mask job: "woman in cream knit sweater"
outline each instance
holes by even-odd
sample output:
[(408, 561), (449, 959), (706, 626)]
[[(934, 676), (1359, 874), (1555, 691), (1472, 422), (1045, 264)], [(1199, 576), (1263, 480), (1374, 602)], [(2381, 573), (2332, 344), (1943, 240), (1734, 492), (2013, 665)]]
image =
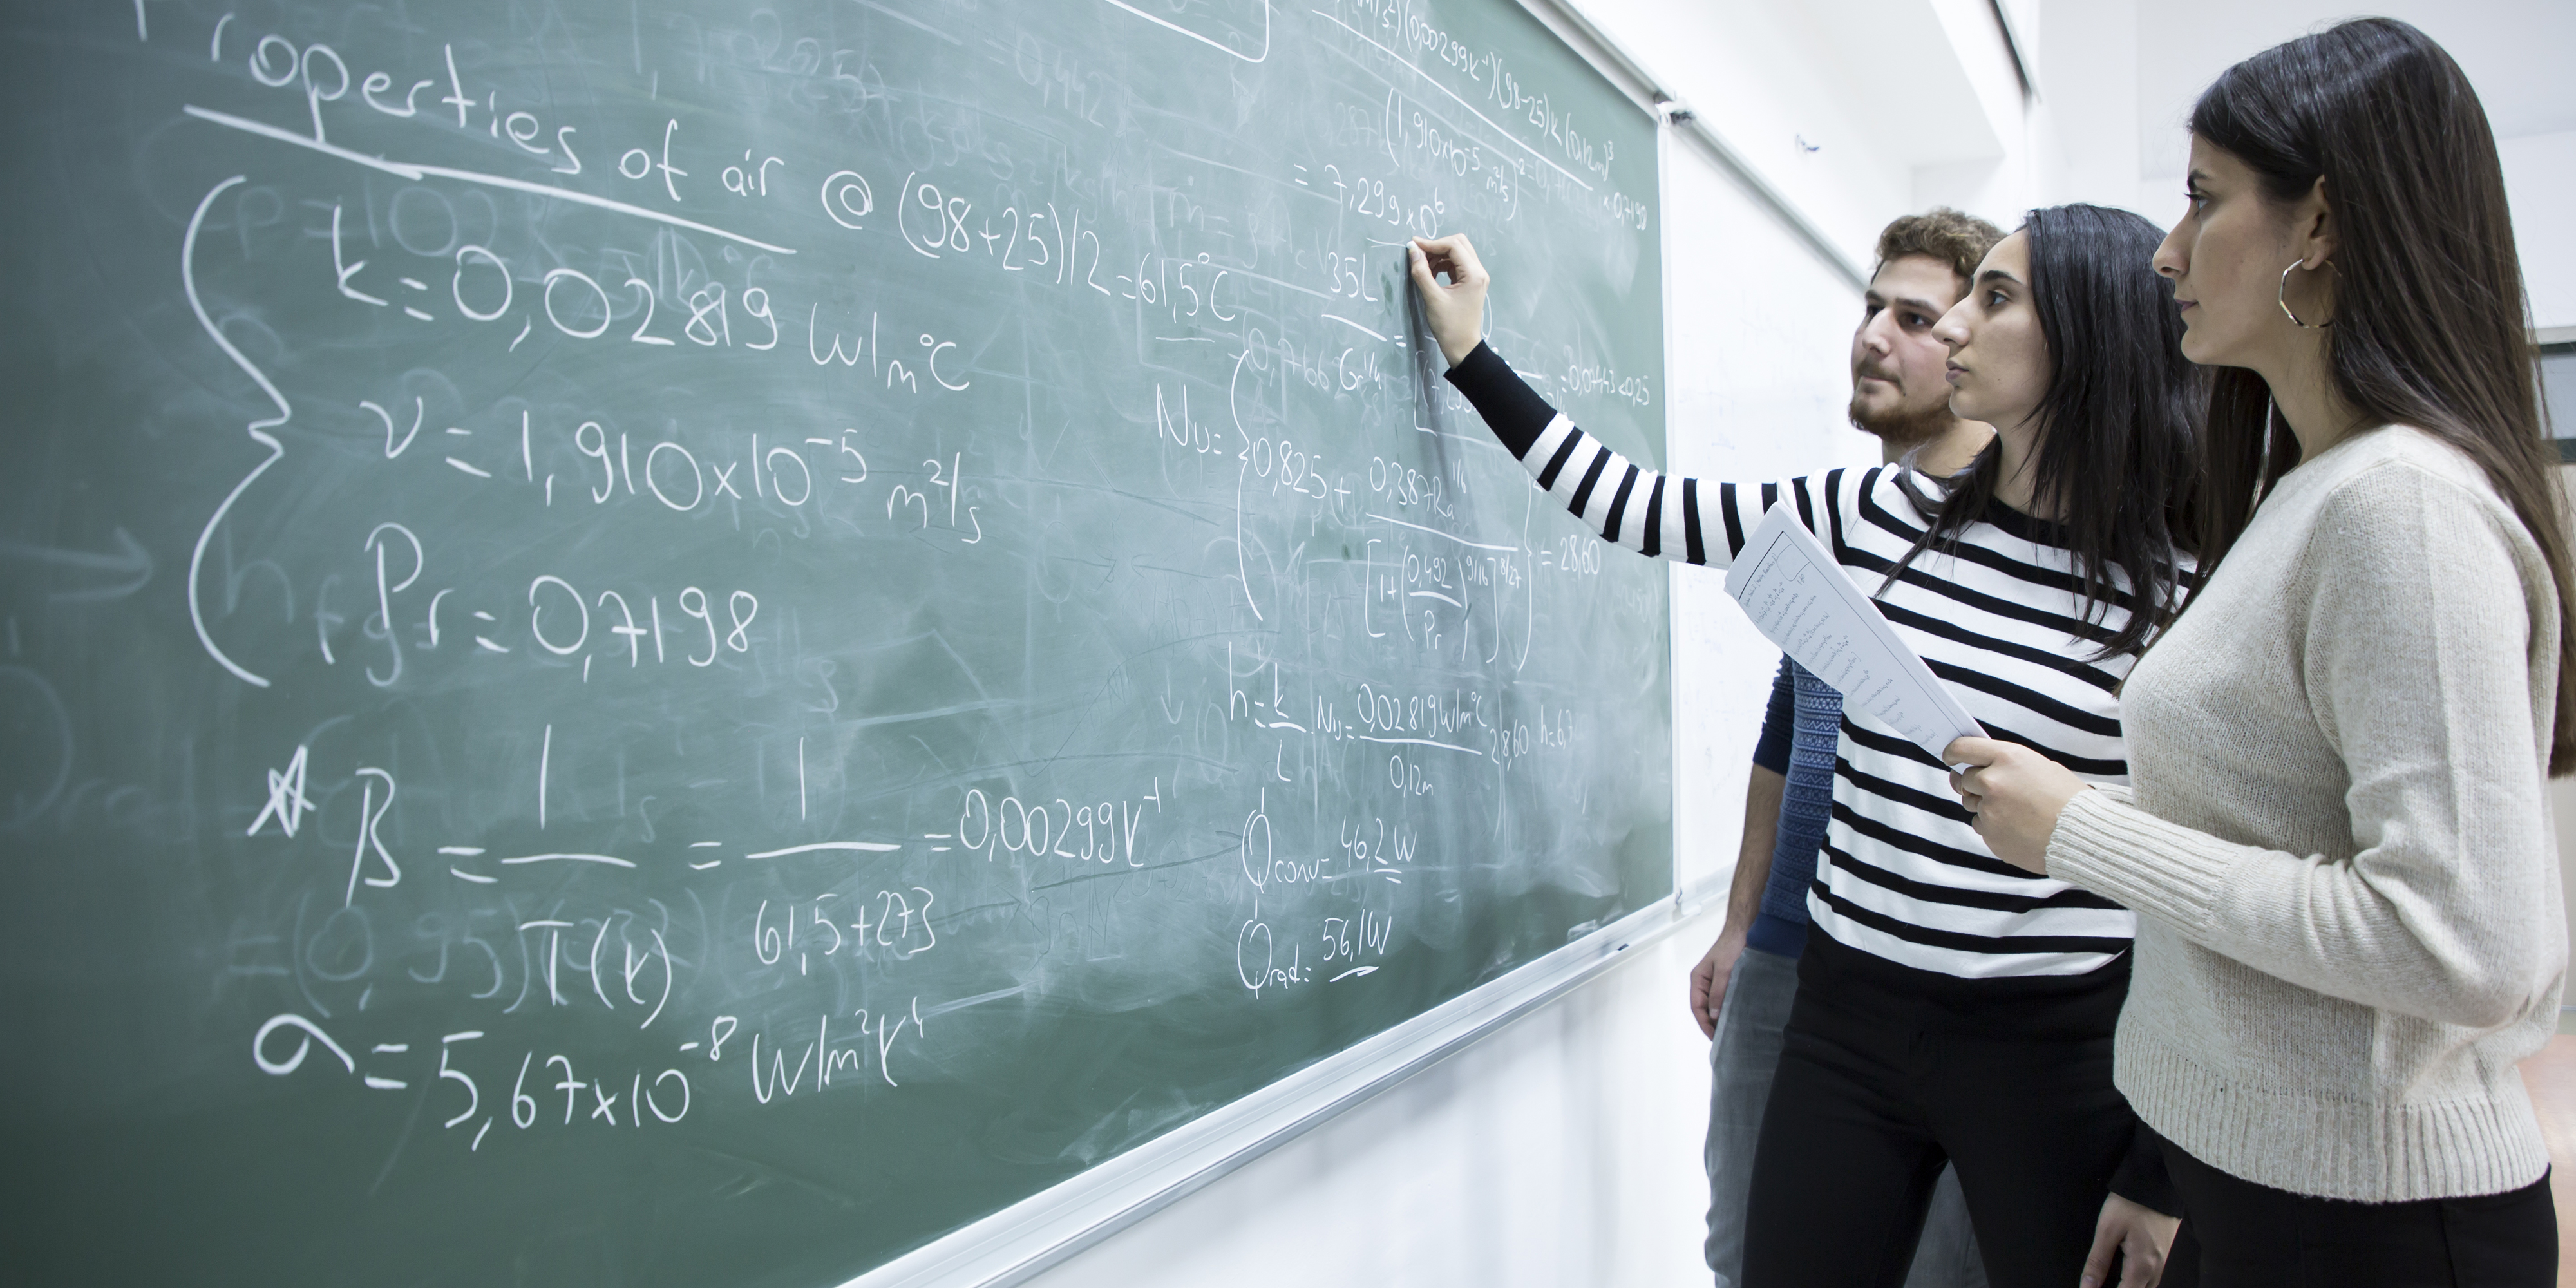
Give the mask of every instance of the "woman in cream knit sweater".
[[(2292, 41), (2237, 65), (2206, 92), (2193, 112), (2189, 207), (2156, 256), (2184, 311), (2187, 356), (2223, 369), (2211, 405), (2200, 591), (2128, 678), (2121, 701), (2133, 786), (2096, 790), (2026, 747), (1962, 739), (1948, 759), (1978, 767), (1953, 780), (1996, 855), (2119, 901), (2140, 915), (2133, 985), (2117, 1031), (2115, 1082), (2162, 1142), (2204, 1285), (2553, 1284), (2557, 1241), (2542, 1138), (2516, 1069), (2554, 1030), (2568, 950), (2545, 779), (2576, 767), (2576, 721), (2569, 717), (2569, 547), (2534, 392), (2521, 284), (2496, 151), (2482, 108), (2454, 62), (2412, 26), (2372, 18)], [(2175, 1249), (2176, 1278), (2189, 1278), (2190, 1242)]]

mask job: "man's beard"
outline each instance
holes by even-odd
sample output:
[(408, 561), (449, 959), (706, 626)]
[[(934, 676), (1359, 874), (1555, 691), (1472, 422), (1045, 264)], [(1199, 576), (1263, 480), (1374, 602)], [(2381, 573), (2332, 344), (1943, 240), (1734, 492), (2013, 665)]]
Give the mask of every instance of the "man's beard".
[(1851, 424), (1856, 428), (1875, 437), (1900, 452), (1924, 445), (1947, 431), (1953, 421), (1946, 401), (1919, 408), (1900, 406), (1895, 410), (1873, 414), (1865, 412), (1856, 392), (1846, 411)]

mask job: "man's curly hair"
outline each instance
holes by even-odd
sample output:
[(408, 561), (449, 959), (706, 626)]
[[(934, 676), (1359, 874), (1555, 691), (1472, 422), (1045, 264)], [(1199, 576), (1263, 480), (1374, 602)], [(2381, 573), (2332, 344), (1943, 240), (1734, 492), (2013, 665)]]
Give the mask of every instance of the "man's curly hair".
[(1888, 224), (1877, 241), (1874, 271), (1892, 261), (1910, 255), (1926, 256), (1949, 266), (1963, 284), (1972, 279), (1983, 256), (2006, 235), (1992, 223), (1948, 207), (1935, 207), (1925, 213), (1902, 216)]

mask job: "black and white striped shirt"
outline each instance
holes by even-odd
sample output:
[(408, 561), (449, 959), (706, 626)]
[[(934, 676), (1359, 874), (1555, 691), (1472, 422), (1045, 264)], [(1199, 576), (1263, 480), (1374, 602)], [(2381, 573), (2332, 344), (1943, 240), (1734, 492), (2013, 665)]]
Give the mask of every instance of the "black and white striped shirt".
[[(2131, 945), (2135, 915), (2098, 895), (2007, 865), (1975, 833), (1937, 759), (1865, 713), (1845, 708), (1831, 822), (1807, 901), (1813, 925), (1840, 943), (1901, 965), (1970, 980), (2082, 974), (2106, 965)], [(2125, 599), (2114, 599), (2106, 623), (2087, 629), (2070, 552), (2055, 542), (2053, 526), (1997, 505), (1962, 532), (1959, 549), (1927, 552), (1877, 602), (1895, 629), (1993, 737), (2034, 748), (2094, 783), (2127, 783), (2116, 690), (2135, 658), (2127, 653), (2092, 661), (2097, 631), (2123, 622)], [(1647, 556), (1726, 568), (1770, 504), (1789, 501), (1864, 590), (1874, 590), (1924, 530), (1893, 466), (1750, 486), (1671, 478), (1638, 466), (1587, 436), (1530, 390), (1491, 349), (1481, 347), (1449, 374), (1543, 488), (1604, 539)]]

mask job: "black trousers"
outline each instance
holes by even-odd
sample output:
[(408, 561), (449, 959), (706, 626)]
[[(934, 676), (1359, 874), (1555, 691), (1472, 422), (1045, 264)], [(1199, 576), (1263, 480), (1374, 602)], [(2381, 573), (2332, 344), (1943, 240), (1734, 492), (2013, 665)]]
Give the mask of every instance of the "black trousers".
[(2526, 1187), (2497, 1195), (2379, 1204), (2311, 1197), (2264, 1186), (2216, 1169), (2163, 1140), (2164, 1163), (2187, 1211), (2166, 1288), (2534, 1288), (2551, 1288), (2558, 1279), (2557, 1223), (2547, 1175)]
[(1935, 1181), (1945, 1160), (1954, 1165), (1993, 1288), (2074, 1288), (2111, 1180), (2138, 1140), (2138, 1120), (2112, 1084), (2112, 1032), (2129, 982), (2127, 956), (2086, 976), (1974, 981), (1908, 969), (1811, 933), (1755, 1157), (1747, 1222), (1745, 1288), (1893, 1288), (1905, 1279)]

